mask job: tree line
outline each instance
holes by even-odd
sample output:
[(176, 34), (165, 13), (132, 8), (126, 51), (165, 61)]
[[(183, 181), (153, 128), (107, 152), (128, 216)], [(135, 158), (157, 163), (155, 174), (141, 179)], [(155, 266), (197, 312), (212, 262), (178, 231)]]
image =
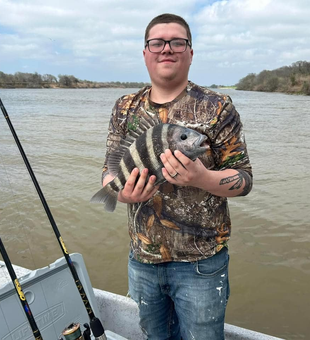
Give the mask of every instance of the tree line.
[(17, 72), (14, 74), (6, 74), (0, 71), (0, 88), (112, 88), (139, 88), (143, 87), (149, 83), (137, 82), (95, 82), (87, 80), (81, 80), (72, 75), (63, 75), (61, 74), (56, 77), (50, 74), (45, 74), (41, 75), (36, 72), (34, 73), (29, 73)]
[(310, 95), (310, 62), (304, 61), (298, 61), (289, 66), (285, 66), (274, 70), (264, 70), (258, 74), (252, 73), (241, 79), (236, 85), (237, 90), (272, 92), (280, 92), (292, 94), (299, 94)]

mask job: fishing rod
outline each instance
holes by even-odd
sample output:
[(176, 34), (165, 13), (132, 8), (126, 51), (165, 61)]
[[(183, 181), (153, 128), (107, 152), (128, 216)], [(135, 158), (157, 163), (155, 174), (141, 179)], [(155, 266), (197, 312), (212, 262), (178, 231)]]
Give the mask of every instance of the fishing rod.
[(105, 335), (103, 326), (100, 320), (95, 316), (88, 299), (87, 295), (79, 278), (76, 270), (65, 245), (58, 228), (47, 203), (37, 180), (21, 144), (17, 135), (11, 122), (8, 114), (0, 97), (0, 107), (7, 122), (27, 168), (44, 208), (50, 222), (59, 244), (73, 277), (77, 288), (80, 294), (82, 300), (87, 311), (90, 321), (90, 327), (93, 334), (96, 340), (107, 340)]
[(34, 336), (35, 340), (43, 340), (32, 313), (27, 301), (17, 277), (5, 248), (0, 236), (0, 252), (2, 256), (10, 276), (13, 284), (18, 295), (23, 308), (25, 314), (27, 318)]

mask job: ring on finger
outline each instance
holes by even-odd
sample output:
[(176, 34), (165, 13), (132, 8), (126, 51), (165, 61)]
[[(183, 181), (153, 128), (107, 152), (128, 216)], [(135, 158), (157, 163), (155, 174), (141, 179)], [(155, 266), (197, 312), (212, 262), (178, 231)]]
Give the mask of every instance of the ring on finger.
[(177, 171), (174, 175), (169, 175), (173, 178), (174, 178), (178, 175)]

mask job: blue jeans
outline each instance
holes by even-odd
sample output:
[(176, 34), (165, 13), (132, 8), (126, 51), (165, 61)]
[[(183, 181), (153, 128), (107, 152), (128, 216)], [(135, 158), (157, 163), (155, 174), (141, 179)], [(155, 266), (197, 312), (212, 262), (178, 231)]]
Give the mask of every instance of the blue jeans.
[(136, 261), (130, 253), (128, 265), (129, 291), (131, 298), (138, 304), (140, 317), (140, 327), (149, 340), (164, 340), (168, 339), (175, 340), (208, 340), (219, 340), (224, 339), (224, 324), (225, 312), (229, 294), (228, 267), (229, 257), (227, 248), (223, 248), (220, 252), (210, 258), (193, 262), (169, 262), (158, 264), (144, 264)]

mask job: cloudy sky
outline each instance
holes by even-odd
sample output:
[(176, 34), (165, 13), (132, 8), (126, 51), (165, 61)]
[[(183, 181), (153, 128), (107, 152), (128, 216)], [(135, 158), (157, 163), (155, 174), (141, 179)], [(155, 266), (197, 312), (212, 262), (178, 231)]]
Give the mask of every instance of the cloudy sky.
[(24, 72), (58, 75), (63, 74), (73, 75), (80, 79), (96, 81), (149, 81), (142, 54), (144, 30), (149, 21), (158, 14), (168, 12), (183, 16), (189, 23), (193, 36), (194, 57), (189, 79), (202, 85), (221, 84), (229, 85), (234, 84), (249, 73), (258, 73), (265, 69), (269, 70), (288, 65), (300, 60), (310, 60), (310, 0), (155, 0), (151, 1), (139, 0), (0, 0), (0, 71), (7, 73)]

